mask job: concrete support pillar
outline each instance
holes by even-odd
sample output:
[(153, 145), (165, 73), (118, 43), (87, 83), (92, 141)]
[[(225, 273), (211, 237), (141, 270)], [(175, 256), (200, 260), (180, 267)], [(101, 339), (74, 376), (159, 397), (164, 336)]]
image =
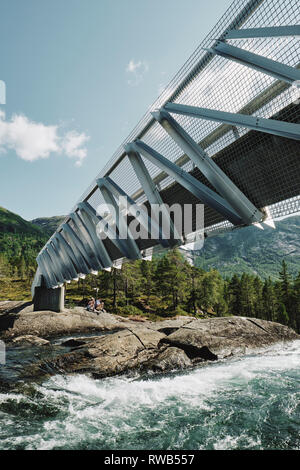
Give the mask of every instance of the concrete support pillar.
[(64, 309), (64, 304), (65, 290), (64, 286), (53, 289), (42, 286), (35, 287), (33, 302), (34, 304), (34, 311), (50, 310), (56, 312), (62, 312)]

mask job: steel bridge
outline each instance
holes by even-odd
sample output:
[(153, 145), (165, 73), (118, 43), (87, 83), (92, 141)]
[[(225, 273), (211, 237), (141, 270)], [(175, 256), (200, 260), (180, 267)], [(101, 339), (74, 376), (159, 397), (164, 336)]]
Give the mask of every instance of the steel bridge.
[[(134, 204), (144, 204), (148, 207), (152, 204), (204, 204), (205, 237), (253, 224), (263, 224), (282, 216), (294, 213), (300, 210), (300, 16), (300, 0), (235, 0), (210, 33), (191, 56), (81, 197), (71, 212), (42, 249), (37, 258), (38, 268), (32, 288), (43, 285), (51, 289), (99, 270), (120, 266), (123, 259), (147, 258), (153, 251), (171, 244), (162, 237), (157, 240), (135, 240), (130, 236), (125, 240), (99, 237), (96, 228), (99, 221), (103, 221), (97, 210), (98, 204), (111, 203), (121, 218), (112, 222), (127, 224), (135, 215), (123, 216), (118, 196), (127, 195)], [(191, 232), (176, 238), (177, 245), (183, 245), (192, 239), (196, 227), (194, 219)], [(109, 220), (113, 214), (107, 214)]]

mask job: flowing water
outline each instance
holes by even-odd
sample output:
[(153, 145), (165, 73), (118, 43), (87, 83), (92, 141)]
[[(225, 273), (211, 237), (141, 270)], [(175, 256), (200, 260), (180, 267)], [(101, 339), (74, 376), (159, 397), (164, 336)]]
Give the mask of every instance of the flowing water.
[(175, 449), (300, 449), (300, 340), (246, 356), (207, 364), (196, 369), (166, 376), (123, 377), (94, 380), (82, 375), (72, 376), (56, 376), (41, 385), (34, 385), (30, 393), (0, 393), (0, 449), (7, 449)]

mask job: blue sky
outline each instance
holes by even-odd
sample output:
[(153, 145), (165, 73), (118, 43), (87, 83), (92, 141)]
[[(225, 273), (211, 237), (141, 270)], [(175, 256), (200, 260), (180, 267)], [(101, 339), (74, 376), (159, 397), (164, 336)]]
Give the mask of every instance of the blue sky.
[(0, 205), (29, 219), (68, 213), (80, 196), (159, 94), (229, 6), (233, 0), (213, 0), (209, 2), (200, 0), (109, 0), (1, 0), (0, 52), (1, 59), (0, 78), (6, 85), (6, 104), (0, 105)]

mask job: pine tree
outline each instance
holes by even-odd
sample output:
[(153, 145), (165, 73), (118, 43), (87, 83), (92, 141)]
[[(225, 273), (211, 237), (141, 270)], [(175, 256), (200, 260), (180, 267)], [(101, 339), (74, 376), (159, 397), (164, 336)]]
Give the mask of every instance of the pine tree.
[(289, 316), (286, 310), (286, 308), (284, 304), (282, 303), (280, 303), (277, 310), (277, 321), (282, 324), (284, 325), (288, 325), (289, 323)]
[(271, 321), (275, 321), (276, 305), (277, 301), (275, 293), (274, 286), (270, 277), (264, 282), (262, 293), (262, 307), (263, 313), (262, 318)]

